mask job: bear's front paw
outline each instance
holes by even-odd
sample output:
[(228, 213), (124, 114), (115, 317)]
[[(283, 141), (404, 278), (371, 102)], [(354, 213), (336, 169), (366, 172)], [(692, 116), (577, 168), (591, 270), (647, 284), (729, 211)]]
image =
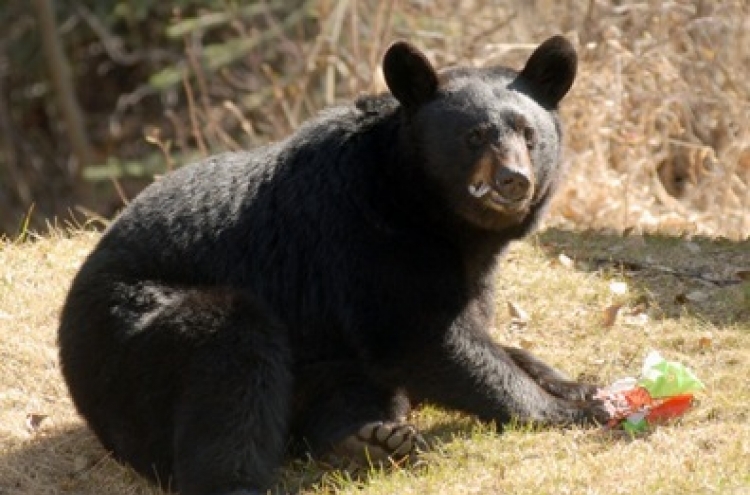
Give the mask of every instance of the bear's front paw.
[(606, 425), (611, 418), (611, 415), (603, 401), (596, 399), (588, 399), (590, 400), (578, 401), (579, 407), (576, 416), (575, 423), (588, 425), (592, 424), (601, 425)]
[(426, 443), (414, 426), (405, 423), (383, 422), (372, 422), (364, 425), (355, 433), (347, 437), (334, 447), (333, 454), (338, 457), (343, 457), (358, 464), (367, 465), (377, 463), (400, 462), (408, 459), (420, 451), (426, 450)]
[(550, 380), (539, 382), (540, 386), (553, 396), (568, 400), (579, 401), (590, 401), (594, 395), (598, 392), (599, 388), (595, 385), (567, 380)]

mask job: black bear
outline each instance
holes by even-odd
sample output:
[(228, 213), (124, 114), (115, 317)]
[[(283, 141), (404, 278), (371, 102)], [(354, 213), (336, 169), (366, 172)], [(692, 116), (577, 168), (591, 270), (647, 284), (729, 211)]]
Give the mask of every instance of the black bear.
[(327, 110), (284, 141), (247, 152), (223, 154), (165, 176), (143, 191), (109, 227), (74, 279), (62, 313), (59, 335), (61, 366), (75, 405), (106, 448), (141, 473), (186, 495), (259, 493), (272, 484), (274, 472), (293, 443), (317, 454), (366, 455), (371, 459), (408, 455), (420, 438), (404, 420), (411, 407), (425, 401), (502, 424), (512, 419), (552, 425), (606, 421), (607, 412), (592, 396), (595, 387), (571, 381), (525, 351), (498, 345), (487, 332), (493, 323), (498, 260), (508, 243), (527, 234), (537, 223), (561, 178), (561, 130), (556, 107), (573, 83), (578, 58), (570, 43), (558, 35), (538, 46), (520, 73), (504, 67), (435, 69), (421, 52), (404, 41), (391, 45), (382, 63), (390, 94), (360, 98), (355, 104)]

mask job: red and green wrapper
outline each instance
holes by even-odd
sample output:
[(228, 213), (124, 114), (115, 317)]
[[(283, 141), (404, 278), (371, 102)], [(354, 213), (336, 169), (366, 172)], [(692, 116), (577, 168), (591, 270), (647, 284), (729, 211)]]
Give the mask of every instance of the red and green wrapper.
[(695, 393), (704, 388), (702, 382), (684, 365), (664, 359), (658, 352), (652, 351), (645, 359), (640, 379), (630, 378), (622, 379), (599, 391), (597, 398), (603, 400), (612, 417), (607, 426), (611, 428), (619, 427), (634, 433), (648, 430), (650, 425), (656, 424), (680, 417), (692, 407)]

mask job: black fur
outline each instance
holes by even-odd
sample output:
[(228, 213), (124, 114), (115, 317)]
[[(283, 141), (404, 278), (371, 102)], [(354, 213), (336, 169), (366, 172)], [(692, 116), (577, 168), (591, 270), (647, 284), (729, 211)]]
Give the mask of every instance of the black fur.
[[(571, 86), (576, 54), (561, 37), (535, 52), (521, 75), (507, 68), (434, 70), (422, 54), (406, 43), (395, 44), (385, 57), (385, 73), (393, 96), (364, 97), (357, 105), (330, 109), (282, 142), (248, 152), (223, 154), (174, 172), (151, 185), (111, 225), (74, 280), (62, 314), (59, 338), (62, 369), (76, 406), (107, 449), (144, 474), (187, 495), (249, 493), (267, 488), (290, 440), (320, 454), (369, 421), (401, 421), (412, 404), (427, 401), (502, 423), (514, 418), (548, 424), (566, 424), (606, 418), (598, 402), (590, 400), (590, 387), (570, 382), (526, 352), (500, 347), (486, 332), (492, 324), (498, 258), (509, 242), (528, 234), (542, 214), (560, 178), (560, 127), (554, 107)], [(509, 164), (510, 157), (522, 157), (531, 186), (526, 198), (511, 205), (470, 195), (466, 190), (477, 173), (490, 177)]]

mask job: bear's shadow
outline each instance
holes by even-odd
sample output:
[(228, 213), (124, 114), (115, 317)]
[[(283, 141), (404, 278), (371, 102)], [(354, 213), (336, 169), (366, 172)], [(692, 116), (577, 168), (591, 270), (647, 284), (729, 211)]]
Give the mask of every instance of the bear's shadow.
[[(532, 238), (550, 260), (557, 260), (560, 254), (574, 260), (574, 270), (611, 276), (624, 277), (632, 286), (647, 296), (643, 300), (648, 306), (658, 308), (658, 317), (664, 319), (679, 319), (686, 311), (719, 327), (747, 319), (747, 310), (739, 306), (727, 309), (715, 302), (728, 297), (726, 291), (731, 291), (741, 284), (741, 280), (728, 274), (733, 266), (739, 269), (748, 265), (747, 251), (748, 241), (734, 241), (701, 237), (686, 238), (654, 234), (625, 236), (614, 233), (565, 230), (550, 227)], [(701, 291), (713, 296), (704, 303), (693, 303), (685, 298), (690, 291)]]
[[(64, 427), (44, 429), (17, 448), (11, 449), (0, 457), (0, 495), (29, 495), (43, 493), (71, 493), (83, 495), (91, 495), (105, 493), (124, 493), (159, 494), (158, 490), (151, 491), (146, 481), (138, 481), (139, 476), (128, 468), (117, 463), (100, 445), (90, 430), (82, 424)], [(134, 488), (136, 483), (141, 483), (142, 487)]]
[[(72, 493), (78, 495), (124, 494), (161, 495), (168, 493), (159, 489), (130, 468), (119, 463), (101, 446), (89, 428), (82, 424), (45, 430), (0, 457), (0, 495), (35, 495), (39, 493)], [(295, 458), (287, 460), (281, 468), (277, 483), (268, 493), (275, 495), (293, 494), (309, 490), (321, 485), (338, 484), (341, 480), (354, 479), (365, 483), (374, 471), (369, 469), (336, 468), (317, 460)], [(423, 433), (428, 443), (432, 445), (445, 444), (469, 431), (470, 419), (457, 417), (446, 419), (425, 429)], [(404, 467), (418, 476), (421, 469), (419, 465)]]

